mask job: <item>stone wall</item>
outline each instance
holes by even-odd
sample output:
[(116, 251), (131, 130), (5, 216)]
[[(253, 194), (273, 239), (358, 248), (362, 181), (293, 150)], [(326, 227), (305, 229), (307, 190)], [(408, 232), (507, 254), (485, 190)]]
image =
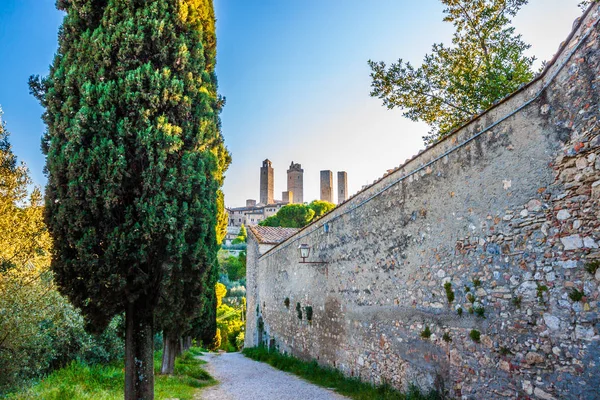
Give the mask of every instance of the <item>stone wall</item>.
[[(499, 398), (584, 399), (600, 398), (600, 322), (599, 317), (600, 271), (593, 274), (587, 271), (600, 256), (600, 76), (599, 5), (590, 8), (541, 77), (423, 152), (308, 227), (273, 248), (264, 248), (249, 234), (248, 255), (248, 320), (246, 346), (258, 345), (259, 340), (276, 346), (282, 351), (340, 369), (347, 375), (378, 383), (387, 382), (404, 390), (410, 384), (441, 389), (458, 398), (489, 399)], [(300, 242), (312, 246), (310, 261), (323, 261), (327, 264), (301, 264), (297, 249)], [(312, 321), (307, 320), (307, 307), (312, 308)]]

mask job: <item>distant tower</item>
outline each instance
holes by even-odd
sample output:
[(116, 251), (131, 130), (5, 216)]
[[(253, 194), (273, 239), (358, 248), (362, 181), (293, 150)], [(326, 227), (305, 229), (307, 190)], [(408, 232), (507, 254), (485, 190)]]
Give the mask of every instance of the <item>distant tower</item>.
[(289, 191), (286, 191), (282, 192), (282, 202), (287, 204), (292, 203), (293, 197), (293, 192)]
[(292, 161), (290, 167), (287, 172), (288, 178), (287, 187), (287, 191), (291, 192), (292, 196), (289, 200), (290, 203), (296, 203), (303, 204), (303, 170), (300, 163), (296, 164)]
[(327, 201), (333, 203), (333, 174), (329, 169), (324, 171), (320, 171), (320, 200)]
[(274, 203), (274, 171), (271, 165), (271, 161), (267, 159), (263, 161), (262, 166), (260, 170), (260, 203), (265, 205)]
[(348, 199), (348, 190), (347, 173), (344, 171), (340, 171), (337, 173), (338, 193), (338, 204), (342, 203)]

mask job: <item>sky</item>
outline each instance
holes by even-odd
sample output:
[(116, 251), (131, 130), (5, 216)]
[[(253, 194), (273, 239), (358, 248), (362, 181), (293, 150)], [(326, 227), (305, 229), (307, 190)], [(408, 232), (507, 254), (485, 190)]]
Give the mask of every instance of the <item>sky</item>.
[[(346, 171), (351, 195), (381, 176), (389, 169), (395, 168), (423, 148), (422, 136), (428, 131), (427, 126), (404, 119), (400, 110), (386, 110), (379, 99), (370, 97), (369, 59), (391, 63), (400, 58), (417, 65), (435, 42), (449, 43), (453, 30), (451, 24), (443, 22), (443, 5), (437, 0), (214, 0), (217, 20), (217, 71), (220, 92), (228, 101), (221, 116), (225, 142), (233, 157), (224, 185), (226, 205), (232, 207), (245, 205), (245, 199), (259, 199), (259, 169), (264, 159), (271, 159), (274, 168), (276, 200), (286, 189), (286, 171), (292, 161), (302, 164), (304, 171), (304, 200), (309, 201), (319, 197), (319, 170), (333, 170), (335, 193), (337, 171)], [(46, 75), (57, 48), (57, 34), (63, 15), (54, 8), (55, 0), (0, 0), (0, 100), (15, 155), (29, 167), (34, 184), (42, 186), (47, 182), (42, 170), (45, 161), (40, 149), (40, 140), (45, 128), (40, 118), (43, 110), (29, 92), (27, 81), (30, 75)], [(516, 30), (531, 47), (529, 54), (538, 57), (537, 65), (551, 58), (570, 31), (574, 20), (581, 15), (577, 0), (530, 0), (513, 21)]]

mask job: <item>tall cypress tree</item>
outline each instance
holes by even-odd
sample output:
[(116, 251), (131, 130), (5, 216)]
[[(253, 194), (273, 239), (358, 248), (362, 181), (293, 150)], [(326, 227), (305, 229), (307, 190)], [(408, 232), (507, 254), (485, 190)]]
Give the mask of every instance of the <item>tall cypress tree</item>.
[(215, 46), (214, 19), (211, 0), (57, 0), (57, 7), (67, 13), (59, 34), (59, 49), (46, 79), (31, 79), (32, 91), (46, 109), (43, 117), (47, 126), (43, 147), (47, 157), (46, 219), (55, 243), (52, 265), (60, 289), (84, 314), (92, 330), (101, 331), (114, 315), (126, 311), (126, 366), (125, 399), (153, 399), (153, 343), (155, 311), (161, 297), (180, 296), (169, 291), (183, 288), (196, 298), (209, 287), (205, 282), (194, 285), (172, 285), (173, 280), (184, 276), (188, 280), (210, 280), (216, 251), (217, 193), (225, 167), (218, 157), (223, 149), (219, 123), (219, 112), (223, 103), (217, 94), (214, 72)]

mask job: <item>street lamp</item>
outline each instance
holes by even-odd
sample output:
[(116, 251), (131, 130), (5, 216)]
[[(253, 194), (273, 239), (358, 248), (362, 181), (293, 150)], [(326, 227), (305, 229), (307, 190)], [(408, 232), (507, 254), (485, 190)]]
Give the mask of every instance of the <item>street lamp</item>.
[(300, 263), (315, 264), (327, 264), (327, 262), (312, 262), (306, 261), (306, 258), (308, 258), (310, 254), (310, 246), (307, 244), (300, 244), (298, 248), (299, 250), (300, 256), (302, 260)]

